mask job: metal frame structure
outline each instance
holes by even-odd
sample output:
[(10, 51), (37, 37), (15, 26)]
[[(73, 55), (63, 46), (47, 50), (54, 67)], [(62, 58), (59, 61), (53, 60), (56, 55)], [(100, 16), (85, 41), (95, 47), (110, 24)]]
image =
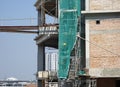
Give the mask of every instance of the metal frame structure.
[[(87, 74), (89, 67), (89, 44), (91, 44), (95, 45), (97, 44), (90, 43), (89, 40), (89, 29), (86, 21), (86, 25), (85, 23), (86, 19), (93, 19), (102, 18), (103, 15), (105, 18), (110, 17), (108, 18), (113, 18), (120, 17), (120, 13), (119, 9), (118, 11), (89, 11), (89, 5), (87, 5), (88, 4), (90, 0), (86, 0), (80, 0), (82, 4), (80, 4), (79, 8), (81, 14), (79, 16), (77, 20), (78, 20), (78, 29), (76, 37), (76, 43), (75, 43), (70, 55), (70, 62), (69, 66), (68, 78), (67, 75), (63, 78), (63, 77), (58, 78), (57, 80), (55, 79), (59, 83), (59, 87), (97, 87), (97, 77), (90, 77), (89, 74)], [(0, 32), (10, 32), (25, 33), (29, 33), (38, 34), (38, 35), (35, 39), (36, 43), (38, 46), (37, 71), (43, 73), (45, 70), (45, 47), (53, 47), (58, 49), (59, 48), (58, 43), (60, 44), (58, 39), (60, 34), (60, 32), (59, 28), (62, 28), (61, 25), (57, 24), (58, 23), (48, 24), (46, 22), (46, 14), (51, 16), (57, 19), (60, 14), (60, 12), (61, 11), (64, 13), (68, 13), (78, 11), (74, 9), (65, 9), (68, 6), (65, 6), (67, 4), (65, 4), (66, 2), (64, 0), (64, 7), (66, 7), (59, 10), (57, 9), (60, 8), (60, 0), (37, 0), (37, 2), (36, 1), (35, 6), (38, 12), (38, 26), (0, 26)], [(39, 78), (37, 76), (38, 83), (38, 87), (45, 87), (45, 83), (47, 83), (47, 84), (49, 83), (45, 81), (50, 81), (49, 79)], [(66, 16), (66, 18), (71, 18), (68, 16)], [(72, 2), (68, 4), (72, 5)], [(111, 52), (111, 51), (104, 49), (105, 50)], [(97, 47), (101, 48), (100, 46)], [(85, 1), (86, 1), (86, 5), (85, 3)], [(63, 44), (66, 45), (66, 43)], [(49, 82), (52, 83), (52, 82), (53, 81)], [(69, 24), (68, 22), (67, 24)], [(84, 11), (85, 10), (87, 11)], [(38, 76), (38, 73), (37, 74)]]

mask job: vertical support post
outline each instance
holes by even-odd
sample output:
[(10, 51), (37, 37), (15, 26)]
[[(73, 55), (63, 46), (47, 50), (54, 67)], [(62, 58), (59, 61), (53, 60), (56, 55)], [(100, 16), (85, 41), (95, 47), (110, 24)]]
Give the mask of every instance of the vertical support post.
[(90, 0), (86, 0), (85, 3), (85, 8), (86, 6), (85, 10), (88, 11), (90, 10)]
[[(37, 71), (45, 71), (45, 49), (44, 45), (38, 44), (38, 52), (37, 65)], [(45, 24), (45, 12), (43, 8), (44, 8), (45, 0), (41, 0), (40, 4), (41, 4), (38, 10), (38, 26), (41, 25)], [(38, 79), (38, 87), (44, 87), (43, 81)]]
[(42, 25), (45, 24), (45, 9), (44, 11), (45, 4), (45, 0), (41, 0), (41, 23)]
[[(90, 45), (89, 42), (84, 43), (86, 44), (86, 68), (89, 69), (90, 65), (90, 61), (89, 63), (90, 59), (90, 48), (89, 50)], [(85, 28), (86, 26), (85, 30), (86, 36), (85, 35), (86, 39), (87, 40), (89, 41), (90, 40), (89, 33), (90, 32), (89, 29), (89, 20), (86, 19), (85, 22)]]
[[(44, 45), (40, 45), (42, 44), (38, 45), (38, 65), (37, 63), (38, 67), (37, 67), (39, 71), (41, 71), (45, 70), (45, 49)], [(39, 66), (40, 66), (40, 67), (39, 68)]]
[(38, 10), (38, 25), (42, 25), (45, 24), (45, 12), (44, 8), (45, 2), (44, 0), (41, 0), (41, 3), (39, 4), (41, 4), (39, 9)]
[[(37, 66), (37, 71), (45, 71), (45, 49), (44, 45), (39, 44), (41, 45), (39, 45), (38, 43), (38, 53)], [(38, 87), (43, 87), (43, 81), (38, 79)]]
[(41, 11), (42, 10), (38, 9), (38, 26), (42, 24), (41, 19)]

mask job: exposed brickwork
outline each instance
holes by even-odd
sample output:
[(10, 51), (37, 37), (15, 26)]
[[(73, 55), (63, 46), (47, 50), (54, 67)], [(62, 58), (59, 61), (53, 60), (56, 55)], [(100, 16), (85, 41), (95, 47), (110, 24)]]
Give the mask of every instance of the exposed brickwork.
[(90, 10), (120, 10), (120, 0), (90, 0)]
[(107, 30), (116, 29), (120, 29), (120, 18), (115, 18), (117, 19), (102, 19), (100, 20), (100, 24), (96, 24), (96, 20), (91, 20), (90, 23), (90, 30)]
[[(96, 45), (90, 44), (90, 68), (120, 68), (120, 56), (117, 56), (116, 54), (120, 55), (120, 24), (119, 23), (120, 23), (120, 19), (104, 19), (104, 20), (101, 20), (101, 23), (99, 25), (96, 25), (96, 23), (95, 20), (92, 20), (90, 21), (90, 41), (95, 44), (98, 45), (98, 46), (95, 46)], [(111, 53), (105, 50), (103, 50), (106, 49), (114, 53)], [(100, 32), (101, 30), (105, 30), (105, 32), (104, 31)], [(114, 30), (114, 32), (113, 31), (110, 32), (110, 30)], [(96, 31), (94, 33), (91, 32)], [(98, 46), (100, 46), (99, 48)], [(102, 47), (101, 49), (100, 47)], [(118, 32), (119, 31), (119, 32)], [(103, 48), (103, 49), (102, 48)]]

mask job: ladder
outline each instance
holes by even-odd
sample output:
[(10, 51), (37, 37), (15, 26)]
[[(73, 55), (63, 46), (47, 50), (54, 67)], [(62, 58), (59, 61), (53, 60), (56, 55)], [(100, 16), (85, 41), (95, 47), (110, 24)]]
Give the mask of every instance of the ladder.
[(73, 57), (75, 56), (71, 57), (70, 62), (70, 66), (68, 78), (71, 79), (75, 79), (76, 74), (75, 67), (75, 57)]

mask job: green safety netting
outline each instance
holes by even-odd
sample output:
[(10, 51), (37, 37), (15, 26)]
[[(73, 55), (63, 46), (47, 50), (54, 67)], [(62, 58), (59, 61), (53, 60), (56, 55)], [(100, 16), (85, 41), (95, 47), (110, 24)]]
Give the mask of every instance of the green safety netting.
[(59, 6), (60, 8), (59, 9), (60, 13), (59, 18), (59, 63), (58, 61), (59, 65), (58, 74), (58, 78), (62, 79), (66, 79), (68, 75), (70, 62), (70, 55), (76, 41), (77, 28), (78, 24), (78, 17), (80, 14), (80, 0), (60, 0), (59, 2), (60, 6)]

